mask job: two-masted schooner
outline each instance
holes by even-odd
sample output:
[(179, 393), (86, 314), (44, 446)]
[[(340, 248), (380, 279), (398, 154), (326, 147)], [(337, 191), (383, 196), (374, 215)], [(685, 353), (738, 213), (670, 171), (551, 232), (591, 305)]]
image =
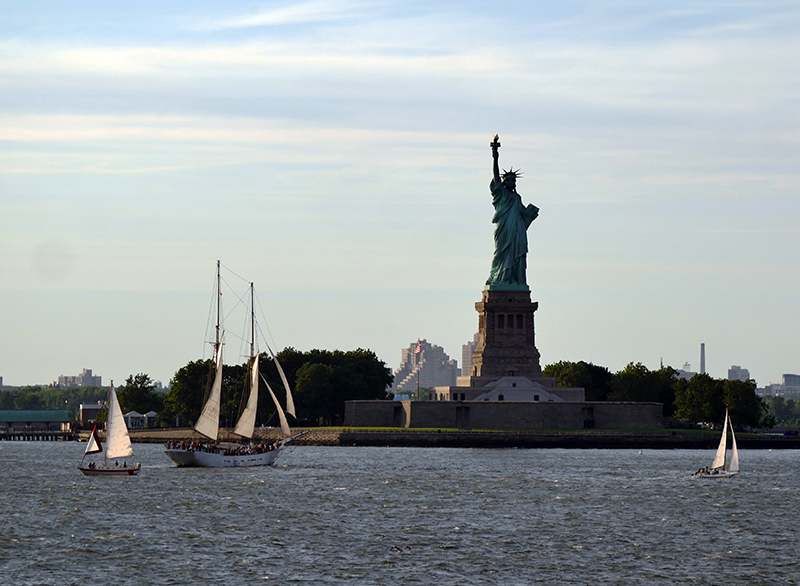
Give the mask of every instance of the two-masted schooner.
[[(284, 411), (266, 380), (259, 372), (259, 354), (255, 352), (255, 320), (253, 283), (250, 284), (251, 341), (250, 346), (249, 373), (250, 389), (248, 398), (232, 433), (241, 439), (243, 443), (219, 441), (219, 425), (222, 388), (224, 333), (220, 324), (221, 288), (220, 265), (218, 260), (216, 285), (217, 315), (215, 345), (215, 376), (208, 396), (193, 430), (204, 440), (168, 442), (165, 446), (165, 455), (179, 467), (239, 467), (270, 466), (276, 461), (286, 443), (298, 435), (292, 436)], [(264, 383), (276, 406), (284, 439), (271, 443), (253, 443), (260, 381)], [(268, 348), (286, 389), (287, 399), (286, 412), (296, 417), (292, 395), (285, 374), (272, 350)]]

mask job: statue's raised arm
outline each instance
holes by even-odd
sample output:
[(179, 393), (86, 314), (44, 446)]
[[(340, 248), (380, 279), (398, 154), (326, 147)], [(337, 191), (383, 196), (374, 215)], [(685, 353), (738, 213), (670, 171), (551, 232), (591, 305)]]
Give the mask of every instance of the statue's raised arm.
[(492, 149), (493, 163), (493, 174), (495, 181), (500, 181), (499, 163), (498, 162), (499, 158), (499, 154), (498, 150), (501, 145), (499, 141), (499, 135), (495, 134), (493, 141), (489, 144)]

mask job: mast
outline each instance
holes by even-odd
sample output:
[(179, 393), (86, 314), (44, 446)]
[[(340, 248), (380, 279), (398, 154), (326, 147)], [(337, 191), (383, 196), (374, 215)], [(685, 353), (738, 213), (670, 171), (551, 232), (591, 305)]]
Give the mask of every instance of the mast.
[(220, 403), (221, 397), (223, 364), (222, 357), (222, 340), (223, 336), (221, 330), (221, 286), (220, 263), (218, 259), (217, 264), (217, 309), (216, 332), (214, 345), (215, 349), (215, 364), (216, 370), (214, 380), (208, 398), (194, 427), (195, 431), (214, 441), (218, 440), (219, 431)]
[(221, 300), (221, 283), (220, 266), (220, 262), (218, 259), (217, 264), (217, 308), (216, 331), (215, 343), (214, 347), (215, 355), (218, 350), (220, 342), (220, 334)]
[(726, 407), (726, 411), (722, 434), (718, 448), (710, 469), (723, 468), (724, 470), (726, 458), (727, 439), (728, 415), (728, 411)]
[[(110, 391), (107, 391), (106, 398), (107, 417), (106, 428), (107, 431), (106, 436), (106, 448), (103, 452), (103, 459), (104, 465), (107, 463), (108, 445), (110, 434), (109, 424), (110, 416)], [(109, 388), (113, 388), (113, 380), (110, 381), (111, 387)]]
[(258, 400), (259, 372), (259, 361), (254, 347), (255, 333), (254, 290), (252, 281), (250, 285), (251, 297), (251, 334), (250, 357), (249, 363), (250, 367), (250, 390), (247, 403), (243, 408), (241, 415), (236, 425), (233, 433), (252, 440), (254, 432)]
[(732, 448), (731, 457), (728, 463), (728, 472), (735, 473), (739, 471), (739, 466), (738, 451), (735, 436), (734, 429), (731, 421), (729, 415), (728, 417), (730, 424), (731, 437), (732, 443)]
[(255, 353), (254, 349), (255, 331), (254, 301), (254, 286), (252, 281), (250, 285), (251, 299), (251, 333), (250, 356), (251, 360), (254, 357)]

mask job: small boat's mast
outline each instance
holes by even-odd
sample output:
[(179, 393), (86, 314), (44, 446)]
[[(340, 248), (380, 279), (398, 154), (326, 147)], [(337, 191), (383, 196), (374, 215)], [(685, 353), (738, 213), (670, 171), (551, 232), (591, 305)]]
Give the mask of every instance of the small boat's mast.
[(250, 285), (251, 299), (251, 337), (250, 354), (251, 360), (255, 355), (254, 345), (255, 335), (255, 324), (254, 301), (254, 286), (252, 281)]
[(111, 386), (109, 390), (106, 395), (106, 407), (107, 411), (106, 430), (106, 445), (103, 451), (103, 457), (104, 465), (107, 464), (107, 459), (108, 443), (109, 435), (110, 403), (111, 395), (110, 390), (113, 386), (113, 380), (110, 381)]
[(220, 324), (221, 302), (221, 285), (220, 266), (220, 262), (218, 259), (217, 264), (217, 308), (216, 331), (215, 343), (214, 347), (215, 355), (218, 350), (220, 343)]
[[(730, 462), (730, 460), (728, 456), (728, 451), (726, 448), (725, 462), (724, 466), (724, 470), (727, 471), (729, 470)], [(732, 422), (730, 418), (729, 411), (726, 407), (726, 416), (728, 427), (730, 427), (731, 431), (731, 433), (733, 433), (732, 426)]]

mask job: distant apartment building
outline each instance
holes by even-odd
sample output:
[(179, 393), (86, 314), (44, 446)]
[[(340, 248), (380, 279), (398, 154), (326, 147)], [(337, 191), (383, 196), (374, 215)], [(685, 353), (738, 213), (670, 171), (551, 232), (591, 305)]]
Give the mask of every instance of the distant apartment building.
[(788, 399), (795, 399), (800, 398), (800, 375), (792, 374), (784, 374), (782, 377), (782, 383), (767, 385), (766, 387), (757, 389), (757, 394), (764, 396), (779, 396)]
[(477, 346), (478, 338), (478, 333), (476, 333), (472, 341), (462, 345), (462, 359), (461, 376), (469, 376), (472, 366), (472, 357)]
[(691, 371), (691, 366), (688, 362), (683, 365), (682, 369), (676, 369), (676, 374), (677, 378), (685, 379), (688, 380), (692, 378), (696, 373)]
[(782, 384), (788, 386), (800, 386), (800, 375), (790, 374), (782, 374)]
[(70, 376), (60, 375), (58, 378), (58, 386), (63, 387), (76, 387), (85, 386), (102, 387), (102, 377), (93, 375), (91, 369), (83, 369), (81, 374), (74, 376)]
[(746, 381), (750, 379), (750, 375), (749, 370), (737, 365), (732, 365), (730, 369), (728, 369), (728, 380), (739, 380)]
[(394, 381), (390, 391), (396, 395), (399, 395), (414, 391), (418, 388), (425, 388), (439, 386), (454, 386), (459, 373), (457, 361), (450, 358), (441, 347), (431, 344), (424, 339), (413, 343), (407, 348), (401, 350), (401, 364), (394, 374)]

